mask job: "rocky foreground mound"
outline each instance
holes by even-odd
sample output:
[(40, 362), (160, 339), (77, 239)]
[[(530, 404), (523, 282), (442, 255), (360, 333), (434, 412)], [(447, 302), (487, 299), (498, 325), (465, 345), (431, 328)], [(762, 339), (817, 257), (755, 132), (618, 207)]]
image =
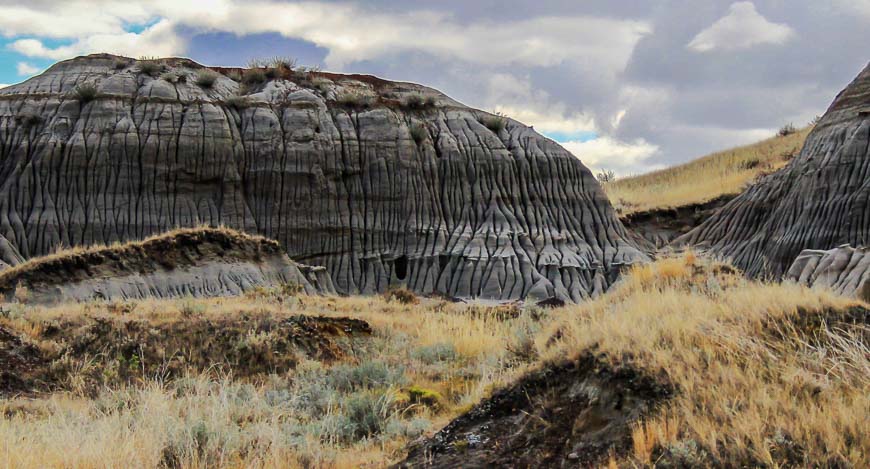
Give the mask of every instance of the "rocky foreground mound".
[(25, 296), (24, 301), (51, 302), (63, 300), (122, 299), (225, 296), (236, 295), (260, 287), (287, 287), (310, 293), (335, 293), (331, 280), (322, 267), (304, 266), (291, 261), (278, 243), (258, 236), (249, 236), (232, 230), (201, 228), (175, 231), (141, 241), (112, 246), (70, 250), (30, 261), (0, 272), (0, 293), (8, 300), (16, 296)]
[(865, 245), (870, 236), (870, 130), (870, 65), (841, 92), (810, 134), (800, 154), (783, 169), (763, 179), (736, 198), (694, 230), (680, 238), (678, 242), (709, 247), (714, 253), (729, 258), (749, 275), (782, 278), (800, 252), (806, 249), (829, 249), (844, 244)]
[(179, 226), (224, 225), (278, 240), (294, 260), (327, 267), (340, 293), (373, 293), (400, 282), (421, 293), (438, 292), (455, 297), (580, 299), (608, 288), (623, 265), (647, 258), (628, 236), (594, 177), (573, 155), (524, 124), (467, 107), (430, 88), (367, 76), (295, 71), (281, 64), (253, 69), (214, 69), (216, 74), (185, 58), (141, 61), (106, 55), (93, 55), (57, 63), (42, 74), (0, 92), (0, 232), (14, 249), (0, 250), (6, 262), (48, 254), (60, 245), (75, 246), (138, 239)]

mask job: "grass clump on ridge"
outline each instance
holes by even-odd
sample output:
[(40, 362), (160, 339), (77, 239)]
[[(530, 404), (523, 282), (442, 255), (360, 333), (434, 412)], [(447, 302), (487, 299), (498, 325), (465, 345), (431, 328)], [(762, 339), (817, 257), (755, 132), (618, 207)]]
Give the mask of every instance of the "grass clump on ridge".
[(662, 208), (671, 208), (707, 202), (723, 195), (737, 195), (750, 183), (761, 175), (778, 170), (787, 164), (800, 150), (813, 126), (787, 132), (757, 143), (714, 153), (680, 165), (637, 176), (617, 179), (603, 186), (611, 202), (621, 215)]

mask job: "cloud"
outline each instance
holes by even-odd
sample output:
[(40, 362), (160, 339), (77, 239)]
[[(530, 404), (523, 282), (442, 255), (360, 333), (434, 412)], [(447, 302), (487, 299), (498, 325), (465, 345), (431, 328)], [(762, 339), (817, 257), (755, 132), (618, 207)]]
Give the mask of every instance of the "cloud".
[[(624, 67), (636, 42), (651, 31), (649, 24), (641, 21), (582, 16), (564, 17), (545, 17), (495, 22), (480, 21), (470, 25), (462, 24), (451, 14), (421, 10), (405, 13), (379, 13), (350, 4), (308, 2), (298, 3), (282, 3), (266, 1), (213, 0), (203, 3), (158, 0), (138, 5), (125, 2), (100, 1), (99, 15), (88, 2), (76, 1), (53, 3), (48, 7), (0, 6), (0, 31), (7, 36), (33, 35), (76, 39), (72, 45), (51, 49), (29, 42), (15, 41), (15, 50), (24, 54), (55, 59), (77, 53), (113, 50), (138, 52), (151, 46), (150, 56), (181, 52), (179, 34), (170, 26), (181, 25), (205, 32), (222, 31), (243, 35), (275, 32), (287, 37), (302, 39), (328, 49), (327, 65), (342, 68), (349, 63), (391, 56), (404, 51), (422, 51), (437, 57), (457, 59), (480, 64), (520, 64), (530, 66), (549, 66), (580, 57), (608, 70)], [(124, 24), (142, 24), (159, 19), (161, 41), (147, 33), (151, 28), (140, 34), (130, 33), (124, 29)]]
[(4, 84), (0, 83), (0, 89), (10, 86), (9, 84)]
[(622, 176), (659, 169), (661, 165), (647, 161), (659, 152), (659, 147), (640, 138), (630, 142), (620, 141), (608, 136), (603, 136), (589, 141), (573, 141), (561, 143), (563, 147), (572, 153), (594, 172), (604, 169), (612, 170), (618, 175)]
[(770, 22), (756, 10), (755, 5), (751, 2), (745, 1), (732, 4), (727, 15), (699, 33), (688, 43), (687, 48), (697, 52), (708, 52), (716, 50), (730, 50), (743, 49), (762, 44), (781, 44), (792, 38), (795, 34), (794, 30), (787, 25)]
[(29, 63), (25, 62), (17, 62), (16, 68), (18, 75), (23, 76), (28, 76), (33, 75), (41, 71), (41, 69)]
[(58, 60), (95, 52), (107, 52), (120, 55), (136, 57), (143, 56), (172, 56), (182, 54), (185, 49), (185, 40), (173, 32), (173, 24), (167, 20), (161, 20), (138, 33), (130, 32), (109, 33), (105, 34), (101, 33), (83, 37), (68, 45), (51, 48), (45, 46), (42, 41), (35, 39), (22, 39), (14, 41), (10, 44), (9, 48), (25, 56)]
[(509, 73), (493, 73), (487, 81), (487, 92), (486, 101), (492, 105), (494, 111), (499, 112), (528, 125), (534, 126), (536, 130), (543, 133), (562, 134), (571, 135), (581, 133), (596, 132), (595, 120), (591, 116), (580, 112), (570, 111), (564, 103), (554, 101), (548, 93), (539, 89), (535, 89), (528, 77), (519, 78)]

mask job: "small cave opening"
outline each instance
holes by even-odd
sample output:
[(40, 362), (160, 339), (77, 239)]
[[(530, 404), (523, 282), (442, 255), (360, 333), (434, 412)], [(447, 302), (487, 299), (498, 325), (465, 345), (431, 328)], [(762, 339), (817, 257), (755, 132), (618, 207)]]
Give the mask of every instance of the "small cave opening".
[(394, 266), (395, 272), (397, 279), (401, 280), (405, 280), (407, 276), (408, 263), (408, 259), (406, 255), (402, 255), (395, 259)]

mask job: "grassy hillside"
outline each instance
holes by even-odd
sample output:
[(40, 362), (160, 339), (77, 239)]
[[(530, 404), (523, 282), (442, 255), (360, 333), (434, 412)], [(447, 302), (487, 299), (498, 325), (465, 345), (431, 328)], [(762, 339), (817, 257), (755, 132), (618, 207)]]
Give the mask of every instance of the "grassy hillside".
[[(280, 289), (256, 291), (244, 297), (195, 300), (78, 303), (48, 307), (6, 303), (0, 316), (0, 360), (4, 365), (0, 403), (0, 465), (7, 467), (379, 467), (401, 459), (409, 442), (433, 432), (495, 390), (509, 385), (528, 371), (590, 352), (615, 367), (628, 367), (669, 384), (677, 391), (652, 414), (634, 424), (626, 435), (628, 450), (610, 456), (611, 465), (634, 467), (669, 462), (672, 467), (735, 466), (868, 466), (870, 439), (864, 428), (870, 407), (870, 358), (866, 312), (859, 303), (795, 285), (764, 284), (747, 280), (726, 265), (705, 262), (690, 254), (633, 268), (622, 284), (595, 301), (553, 310), (467, 305), (401, 295), (387, 297), (309, 297)], [(318, 317), (313, 326), (304, 317)]]
[(604, 186), (606, 193), (618, 211), (622, 215), (662, 208), (670, 208), (710, 201), (722, 195), (738, 194), (759, 175), (772, 172), (784, 166), (802, 147), (804, 141), (812, 128), (808, 126), (786, 136), (776, 136), (760, 142), (711, 154), (681, 165), (633, 177), (619, 179)]

